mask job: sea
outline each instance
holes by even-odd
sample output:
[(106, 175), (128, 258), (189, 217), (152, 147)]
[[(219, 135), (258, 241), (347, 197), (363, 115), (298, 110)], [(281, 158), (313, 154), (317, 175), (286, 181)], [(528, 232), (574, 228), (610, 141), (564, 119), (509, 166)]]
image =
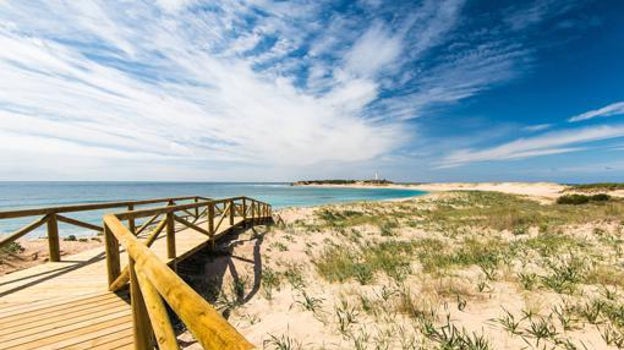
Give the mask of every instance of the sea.
[[(415, 190), (380, 188), (329, 188), (292, 186), (288, 183), (252, 183), (230, 182), (0, 182), (0, 211), (86, 203), (92, 203), (199, 195), (214, 198), (221, 198), (239, 196), (246, 196), (270, 203), (276, 209), (291, 207), (306, 207), (332, 203), (363, 201), (374, 201), (412, 197), (421, 195), (426, 192)], [(10, 233), (38, 218), (36, 217), (0, 220), (0, 235)], [(72, 213), (65, 215), (84, 221), (100, 225), (104, 211), (91, 211), (80, 213)], [(59, 232), (61, 236), (73, 235), (78, 236), (91, 235), (95, 232), (73, 226), (59, 223)], [(45, 236), (45, 225), (26, 236), (32, 238)]]

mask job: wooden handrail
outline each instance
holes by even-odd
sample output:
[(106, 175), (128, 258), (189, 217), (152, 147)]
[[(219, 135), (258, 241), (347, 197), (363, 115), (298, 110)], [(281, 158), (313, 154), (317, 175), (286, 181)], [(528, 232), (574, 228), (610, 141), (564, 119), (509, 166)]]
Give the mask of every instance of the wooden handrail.
[[(135, 349), (179, 349), (168, 314), (166, 304), (172, 309), (205, 349), (248, 349), (253, 346), (207, 302), (180, 278), (168, 265), (176, 263), (208, 243), (214, 244), (219, 237), (234, 228), (271, 222), (271, 205), (243, 196), (219, 199), (197, 196), (189, 196), (146, 200), (83, 204), (0, 212), (0, 220), (32, 216), (36, 216), (36, 220), (0, 239), (0, 247), (25, 235), (41, 226), (46, 225), (51, 262), (60, 261), (60, 247), (59, 222), (104, 233), (108, 287), (112, 292), (130, 286)], [(179, 228), (189, 229), (206, 235), (205, 240), (198, 239), (196, 245), (189, 251), (186, 246), (179, 257), (176, 251), (176, 233), (184, 234)], [(117, 208), (122, 212), (105, 214), (101, 226), (67, 216), (66, 213)], [(167, 256), (161, 259), (149, 248), (166, 229)], [(125, 250), (129, 263), (122, 268), (121, 254)], [(137, 206), (162, 203), (162, 206), (141, 208)], [(218, 204), (220, 208), (220, 214), (214, 212)], [(227, 217), (229, 225), (223, 223)], [(176, 223), (181, 224), (176, 231)]]
[[(125, 227), (117, 216), (113, 214), (104, 215), (105, 232), (111, 235), (108, 239), (112, 239), (120, 243), (126, 250), (132, 263), (129, 267), (131, 284), (136, 284), (130, 289), (134, 295), (131, 300), (136, 303), (146, 303), (152, 307), (133, 305), (133, 312), (146, 312), (147, 314), (133, 316), (134, 322), (141, 322), (145, 324), (135, 324), (135, 348), (151, 348), (154, 332), (162, 348), (173, 348), (162, 346), (175, 342), (165, 319), (166, 315), (159, 306), (153, 291), (148, 291), (150, 301), (145, 302), (145, 295), (142, 291), (151, 286), (141, 288), (141, 280), (149, 284), (157, 291), (157, 295), (165, 301), (181, 319), (201, 345), (206, 349), (250, 349), (254, 347), (233, 327), (205, 300), (190, 287), (150, 250), (143, 244)], [(153, 329), (153, 324), (158, 324), (158, 330)], [(144, 322), (148, 317), (151, 322)]]
[[(225, 218), (229, 216), (230, 227), (234, 227), (234, 216), (238, 214), (242, 215), (242, 221), (237, 221), (237, 225), (264, 223), (270, 218), (271, 206), (247, 197), (236, 197), (202, 202), (198, 196), (197, 203), (177, 205), (104, 215), (104, 227), (110, 290), (118, 290), (130, 283), (131, 294), (135, 294), (132, 298), (135, 344), (136, 349), (151, 349), (157, 344), (160, 349), (177, 349), (178, 347), (164, 304), (169, 305), (205, 349), (248, 349), (253, 346), (241, 335), (206, 301), (181, 280), (174, 272), (148, 248), (158, 235), (166, 226), (167, 236), (168, 258), (175, 262), (175, 236), (174, 223), (178, 223), (185, 227), (207, 235), (207, 242), (214, 242), (218, 230)], [(151, 233), (147, 241), (139, 239), (122, 223), (132, 217), (162, 216), (166, 216)], [(208, 223), (207, 229), (184, 219), (181, 214), (199, 213), (201, 208)], [(129, 263), (120, 273), (120, 247), (124, 247), (128, 255)], [(224, 204), (221, 215), (216, 214), (214, 208), (218, 204)], [(200, 215), (189, 215), (198, 221)], [(246, 216), (249, 207), (253, 216)]]
[(0, 212), (0, 219), (8, 219), (15, 218), (38, 215), (45, 215), (55, 213), (63, 213), (108, 209), (120, 207), (127, 207), (131, 205), (142, 205), (173, 201), (191, 200), (198, 196), (187, 196), (185, 197), (178, 197), (153, 199), (130, 201), (108, 202), (61, 206), (41, 208), (14, 210)]
[(1, 247), (21, 237), (37, 228), (45, 223), (49, 220), (49, 215), (46, 215), (36, 220), (24, 227), (15, 231), (4, 238), (0, 242), (0, 247)]
[[(102, 231), (102, 227), (60, 214), (106, 209), (121, 208), (128, 209), (131, 213), (137, 206), (158, 203), (168, 203), (191, 200), (198, 201), (200, 197), (196, 196), (185, 196), (183, 197), (177, 197), (127, 201), (94, 203), (27, 209), (4, 211), (0, 211), (0, 219), (12, 219), (31, 216), (43, 215), (44, 216), (0, 239), (0, 248), (18, 239), (42, 225), (47, 223), (47, 235), (49, 246), (51, 261), (60, 261), (61, 256), (60, 251), (59, 231), (58, 222), (63, 222), (72, 225), (91, 230)], [(138, 234), (151, 224), (153, 220), (147, 222), (140, 227), (138, 232), (135, 227), (135, 217), (127, 217), (130, 230)]]
[(229, 210), (231, 204), (228, 204), (224, 209), (221, 214), (220, 218), (218, 222), (215, 226), (214, 229), (214, 231), (218, 230), (224, 219), (226, 217), (226, 213), (230, 211)]
[(155, 214), (155, 215), (146, 221), (136, 230), (135, 235), (138, 235), (155, 221), (160, 215), (161, 214)]

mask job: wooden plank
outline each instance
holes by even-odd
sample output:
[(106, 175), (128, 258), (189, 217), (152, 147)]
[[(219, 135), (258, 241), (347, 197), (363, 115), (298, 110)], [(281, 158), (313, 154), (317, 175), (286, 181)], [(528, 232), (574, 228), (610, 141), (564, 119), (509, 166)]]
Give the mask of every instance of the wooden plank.
[(72, 307), (90, 304), (94, 302), (102, 302), (110, 299), (119, 298), (116, 294), (107, 292), (105, 293), (100, 293), (94, 296), (89, 296), (83, 299), (67, 298), (53, 300), (46, 299), (35, 302), (22, 303), (10, 306), (4, 307), (0, 310), (0, 322), (4, 322), (4, 319), (20, 314), (28, 313), (43, 314), (48, 313), (50, 309)]
[(120, 274), (121, 267), (120, 266), (120, 260), (119, 243), (108, 227), (104, 223), (104, 229), (105, 245), (107, 268), (109, 286), (113, 284)]
[(121, 324), (121, 325), (98, 331), (93, 332), (82, 336), (78, 336), (61, 342), (57, 342), (48, 348), (44, 347), (40, 350), (55, 349), (73, 350), (84, 349), (110, 349), (116, 346), (120, 343), (133, 345), (133, 331), (130, 324)]
[(231, 227), (234, 223), (235, 211), (235, 203), (232, 201), (230, 201), (228, 205), (229, 205), (229, 223)]
[[(207, 202), (201, 202), (197, 203), (193, 203), (177, 205), (171, 205), (160, 207), (131, 211), (128, 211), (114, 214), (119, 220), (126, 220), (130, 217), (138, 218), (151, 216), (157, 213), (161, 213), (161, 214), (189, 209), (194, 209), (194, 208), (203, 206), (207, 204)], [(231, 197), (233, 198), (219, 199), (221, 200), (211, 201), (214, 203), (223, 203), (240, 198), (238, 197)]]
[(242, 201), (242, 216), (243, 220), (246, 220), (247, 216), (247, 202), (246, 198), (243, 198)]
[(153, 333), (151, 323), (147, 313), (147, 310), (136, 273), (134, 259), (130, 257), (129, 262), (130, 288), (134, 342), (136, 350), (146, 350), (153, 349)]
[(142, 224), (136, 231), (136, 235), (138, 235), (155, 221), (160, 215), (161, 214), (156, 214)]
[[(195, 220), (199, 219), (200, 215), (199, 214), (199, 207), (196, 207), (195, 210), (194, 214), (195, 218)], [(194, 203), (198, 203), (199, 202), (199, 198), (197, 197), (194, 198)]]
[(189, 196), (185, 197), (163, 198), (154, 199), (131, 201), (109, 202), (95, 203), (91, 203), (75, 205), (60, 206), (41, 208), (22, 209), (18, 210), (4, 211), (0, 211), (0, 219), (6, 219), (15, 218), (38, 215), (45, 215), (55, 213), (63, 213), (85, 211), (106, 209), (127, 207), (129, 205), (140, 205), (160, 203), (165, 203), (172, 200), (177, 201), (192, 200), (195, 196)]
[[(130, 231), (131, 232), (136, 235), (136, 229), (135, 222), (135, 218), (131, 217), (129, 218), (128, 219), (128, 227)], [(128, 212), (129, 211), (133, 211), (134, 210), (134, 206), (133, 204), (129, 204), (127, 207)]]
[(12, 242), (37, 228), (47, 222), (49, 215), (44, 215), (44, 216), (32, 222), (26, 226), (13, 232), (0, 240), (0, 247), (2, 247), (11, 242)]
[[(215, 231), (218, 230), (223, 221), (226, 216), (225, 215), (221, 215), (221, 216), (217, 224), (216, 224), (214, 229)], [(230, 205), (229, 207), (229, 203), (224, 209), (223, 211), (224, 213), (228, 211), (229, 211)]]
[(215, 216), (214, 207), (214, 203), (210, 203), (209, 205), (208, 203), (208, 216), (207, 220), (208, 224), (208, 230), (210, 235), (212, 236), (215, 234), (214, 221)]
[(132, 338), (123, 338), (115, 340), (114, 340), (105, 344), (100, 344), (102, 345), (94, 346), (87, 349), (94, 350), (107, 350), (130, 349), (135, 349), (134, 344)]
[(64, 222), (70, 224), (88, 229), (94, 230), (99, 232), (103, 231), (103, 227), (95, 225), (85, 222), (68, 217), (58, 214), (55, 215), (58, 221)]
[[(74, 313), (59, 314), (39, 321), (34, 321), (30, 318), (20, 319), (23, 323), (16, 327), (10, 327), (11, 332), (0, 335), (0, 342), (4, 342), (13, 339), (27, 336), (30, 334), (36, 334), (50, 329), (73, 325), (73, 324), (116, 313), (121, 313), (130, 314), (126, 303), (121, 304), (117, 303), (116, 305), (105, 305), (109, 307), (99, 307), (95, 309), (89, 309)], [(58, 312), (60, 310), (54, 310)]]
[(69, 339), (78, 335), (83, 335), (94, 331), (101, 330), (123, 323), (131, 323), (132, 316), (125, 309), (123, 312), (111, 313), (105, 316), (100, 317), (62, 327), (52, 328), (45, 331), (14, 339), (0, 343), (0, 349), (13, 349), (19, 346), (20, 349), (32, 348), (33, 349), (38, 349), (46, 345), (54, 344), (54, 343), (65, 339)]
[[(127, 265), (119, 275), (118, 278), (109, 285), (109, 290), (113, 291), (117, 291), (121, 289), (128, 283), (129, 279), (129, 274), (128, 267)], [(145, 243), (146, 246), (149, 247), (155, 242), (159, 235), (167, 224), (167, 220), (163, 219), (155, 229), (150, 234), (146, 240)]]
[(204, 234), (210, 237), (211, 235), (209, 231), (205, 230), (202, 228), (179, 217), (174, 214), (173, 216), (175, 221), (176, 221), (184, 225), (189, 228)]
[(150, 281), (142, 273), (138, 271), (137, 276), (149, 318), (154, 332), (155, 339), (159, 349), (179, 349), (174, 331), (166, 309), (161, 297)]
[(76, 306), (71, 304), (64, 308), (56, 306), (51, 309), (47, 308), (42, 312), (37, 311), (30, 313), (26, 313), (17, 317), (13, 317), (7, 320), (0, 321), (0, 340), (4, 339), (7, 334), (11, 335), (16, 332), (26, 330), (30, 330), (35, 329), (40, 326), (46, 326), (53, 322), (56, 326), (60, 322), (68, 321), (73, 322), (85, 315), (94, 315), (99, 312), (113, 310), (121, 307), (127, 310), (127, 303), (118, 300), (110, 299), (93, 303), (92, 301), (88, 304), (80, 304)]
[(167, 257), (170, 259), (175, 259), (176, 255), (176, 244), (173, 212), (166, 213), (167, 229), (166, 237), (167, 239)]

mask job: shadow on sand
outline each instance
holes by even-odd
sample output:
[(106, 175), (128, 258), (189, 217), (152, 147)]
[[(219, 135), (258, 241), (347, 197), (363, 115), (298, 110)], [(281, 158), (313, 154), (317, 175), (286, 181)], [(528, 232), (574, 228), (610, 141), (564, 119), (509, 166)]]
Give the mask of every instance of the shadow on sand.
[[(263, 269), (261, 249), (265, 234), (269, 231), (268, 226), (253, 226), (255, 227), (237, 229), (215, 242), (214, 247), (208, 246), (177, 265), (177, 272), (185, 281), (205, 299), (213, 305), (218, 305), (218, 309), (227, 320), (232, 308), (245, 304), (253, 298), (259, 290), (261, 285)], [(253, 270), (252, 276), (244, 271)], [(223, 296), (229, 294), (228, 298)], [(225, 294), (220, 292), (225, 290)]]

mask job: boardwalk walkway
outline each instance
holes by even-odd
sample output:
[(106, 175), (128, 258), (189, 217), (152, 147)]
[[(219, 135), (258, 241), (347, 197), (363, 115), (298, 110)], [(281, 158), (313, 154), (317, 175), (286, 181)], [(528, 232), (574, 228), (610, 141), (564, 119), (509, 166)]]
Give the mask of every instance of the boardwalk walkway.
[[(126, 349), (135, 348), (136, 329), (138, 316), (134, 315), (127, 286), (115, 292), (109, 291), (111, 285), (105, 246), (65, 257), (60, 262), (49, 262), (0, 277), (0, 349)], [(171, 225), (175, 235), (175, 258), (171, 258), (168, 235), (164, 235), (153, 240), (150, 249), (157, 257), (175, 270), (175, 264), (234, 229), (255, 223), (266, 222), (267, 216), (258, 216), (255, 221), (245, 217), (246, 212), (232, 210), (227, 212), (241, 214), (225, 221), (222, 216), (212, 214), (213, 225), (208, 225), (208, 213), (203, 221), (199, 214), (194, 222), (197, 226), (218, 228), (210, 236), (179, 223)], [(118, 262), (123, 267), (129, 259), (127, 251), (120, 245)], [(136, 236), (141, 243), (148, 245), (149, 234)]]

